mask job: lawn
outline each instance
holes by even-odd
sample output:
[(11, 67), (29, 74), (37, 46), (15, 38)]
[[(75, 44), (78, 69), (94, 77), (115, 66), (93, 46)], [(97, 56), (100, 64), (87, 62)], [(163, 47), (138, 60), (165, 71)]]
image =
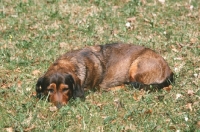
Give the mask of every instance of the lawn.
[[(200, 132), (200, 0), (90, 0), (1, 0), (0, 3), (0, 114), (0, 131), (14, 132), (15, 131), (29, 131), (64, 132), (68, 131), (103, 132), (155, 131)], [(118, 42), (131, 43), (144, 46), (153, 49), (164, 57), (175, 74), (175, 84), (172, 84), (172, 89), (165, 89), (153, 92), (135, 89), (127, 85), (125, 90), (105, 92), (90, 91), (87, 93), (85, 101), (78, 100), (71, 100), (69, 104), (58, 110), (53, 109), (52, 104), (45, 100), (40, 100), (35, 97), (35, 85), (37, 80), (47, 69), (52, 62), (60, 55), (68, 51), (85, 47), (87, 45), (94, 45)]]

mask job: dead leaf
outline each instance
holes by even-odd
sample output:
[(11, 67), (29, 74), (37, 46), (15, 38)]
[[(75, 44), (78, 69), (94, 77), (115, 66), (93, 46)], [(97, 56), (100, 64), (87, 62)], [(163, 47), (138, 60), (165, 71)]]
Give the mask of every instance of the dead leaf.
[(172, 52), (173, 51), (177, 53), (180, 51), (173, 45), (171, 45)]
[(185, 108), (190, 110), (191, 112), (192, 110), (192, 103), (188, 103), (185, 107)]
[(139, 96), (135, 91), (133, 94), (133, 99), (137, 101), (139, 100)]
[(176, 43), (176, 45), (177, 45), (180, 50), (184, 45), (180, 43)]
[(141, 99), (145, 94), (145, 90), (142, 89), (138, 92), (134, 92), (133, 95), (133, 99), (137, 101)]
[(102, 107), (104, 105), (102, 103), (98, 103), (96, 104), (98, 107)]
[(125, 132), (127, 132), (136, 131), (137, 129), (137, 127), (136, 126), (132, 124), (133, 125), (129, 125), (125, 126), (124, 130), (125, 128)]
[(142, 4), (145, 5), (146, 4), (146, 0), (141, 0)]
[(23, 119), (25, 120), (21, 123), (25, 125), (30, 125), (33, 118), (32, 113), (29, 113), (29, 116), (25, 119)]
[(199, 105), (199, 101), (195, 101), (194, 103), (193, 101), (193, 106), (198, 106)]
[(136, 21), (136, 17), (130, 17), (132, 18), (127, 18), (127, 21), (133, 23)]
[(76, 119), (77, 117), (79, 124), (83, 118), (81, 115), (76, 115)]
[(13, 71), (20, 73), (21, 73), (21, 69), (19, 68), (18, 68)]
[[(104, 104), (96, 102), (92, 102), (93, 104), (101, 109), (102, 109), (102, 108)], [(88, 96), (87, 95), (87, 97), (88, 97)]]
[(113, 35), (117, 35), (119, 32), (119, 31), (115, 29), (111, 31), (112, 36)]
[(187, 93), (189, 96), (193, 96), (194, 95), (194, 91), (192, 90), (188, 90)]
[(22, 83), (23, 82), (19, 81), (17, 83), (18, 88), (21, 88)]
[(172, 120), (169, 118), (165, 120), (166, 122), (167, 123), (168, 123)]
[(133, 99), (137, 101), (140, 100), (140, 97), (138, 93), (134, 92), (133, 95)]
[(37, 117), (37, 118), (45, 120), (47, 118), (41, 113), (39, 113)]
[(105, 119), (109, 116), (104, 115), (100, 117), (103, 119)]
[(32, 96), (36, 97), (37, 93), (36, 92), (32, 92), (31, 96)]
[(13, 128), (11, 127), (7, 128), (4, 129), (8, 132), (13, 132)]
[(197, 42), (199, 40), (196, 38), (191, 38), (190, 40), (191, 44), (193, 44)]
[(59, 109), (55, 106), (51, 106), (53, 107), (49, 107), (50, 111), (53, 112), (58, 110)]
[(176, 130), (176, 127), (172, 125), (168, 127), (172, 130)]
[(36, 127), (33, 125), (31, 127), (24, 129), (25, 132), (30, 131)]
[(144, 21), (148, 23), (151, 21), (146, 18), (144, 18)]
[(3, 83), (1, 86), (1, 88), (5, 88), (3, 89), (11, 87), (12, 84), (10, 83)]
[(22, 0), (22, 2), (27, 3), (28, 3), (28, 0)]
[(168, 92), (170, 92), (172, 88), (172, 85), (170, 85), (167, 87), (162, 88)]
[(142, 36), (136, 36), (136, 39), (141, 40), (142, 38)]
[(149, 109), (144, 112), (146, 114), (152, 114), (152, 109)]
[(35, 70), (31, 72), (33, 73), (32, 74), (35, 76), (36, 76), (41, 72), (39, 70)]
[(61, 42), (59, 45), (60, 48), (64, 48), (68, 46), (68, 44), (64, 42)]
[(121, 103), (120, 99), (116, 98), (118, 99), (114, 99), (115, 104), (114, 105), (118, 108), (122, 108), (123, 106), (122, 101)]
[(175, 72), (180, 72), (183, 67), (184, 67), (185, 63), (183, 62), (174, 66), (176, 67), (174, 68)]
[(181, 57), (175, 57), (174, 60), (179, 60), (180, 61), (184, 59)]
[(200, 130), (200, 121), (198, 121), (197, 124), (197, 128), (199, 128)]

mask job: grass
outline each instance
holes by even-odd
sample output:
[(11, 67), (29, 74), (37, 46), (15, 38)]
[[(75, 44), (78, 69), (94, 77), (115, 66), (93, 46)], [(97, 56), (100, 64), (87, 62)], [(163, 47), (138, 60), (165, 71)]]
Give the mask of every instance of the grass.
[[(0, 87), (0, 130), (3, 131), (91, 131), (116, 131), (114, 132), (127, 131), (200, 131), (200, 54), (200, 0), (166, 0), (163, 4), (156, 0), (127, 0), (123, 1), (117, 0), (103, 1), (97, 0), (87, 0), (83, 1), (79, 0), (48, 0), (44, 1), (34, 0), (5, 0), (0, 2)], [(103, 44), (118, 41), (142, 45), (153, 49), (164, 57), (176, 75), (176, 82), (170, 92), (164, 90), (152, 92), (144, 91), (140, 91), (129, 86), (125, 90), (109, 92), (89, 92), (84, 102), (78, 99), (70, 101), (69, 105), (63, 107), (58, 111), (54, 111), (50, 109), (52, 105), (44, 100), (39, 100), (35, 98), (35, 84), (39, 76), (43, 74), (54, 60), (60, 55), (70, 50), (81, 48), (87, 45)]]

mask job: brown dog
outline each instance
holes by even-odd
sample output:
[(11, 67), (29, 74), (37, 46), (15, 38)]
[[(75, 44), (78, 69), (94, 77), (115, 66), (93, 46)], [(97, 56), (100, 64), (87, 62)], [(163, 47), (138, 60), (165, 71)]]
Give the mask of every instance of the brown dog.
[(72, 96), (74, 98), (79, 97), (84, 97), (84, 89), (89, 88), (91, 89), (97, 87), (104, 89), (108, 89), (113, 87), (131, 83), (136, 87), (138, 86), (155, 85), (160, 88), (168, 86), (173, 82), (173, 74), (171, 70), (165, 60), (159, 55), (150, 49), (140, 46), (136, 46), (129, 44), (116, 43), (114, 44), (109, 44), (96, 46), (86, 47), (82, 49), (69, 52), (65, 54), (60, 57), (51, 65), (46, 73), (42, 77), (38, 79), (36, 86), (36, 91), (38, 96), (45, 95), (49, 95), (49, 101), (58, 107), (59, 107), (67, 103)]

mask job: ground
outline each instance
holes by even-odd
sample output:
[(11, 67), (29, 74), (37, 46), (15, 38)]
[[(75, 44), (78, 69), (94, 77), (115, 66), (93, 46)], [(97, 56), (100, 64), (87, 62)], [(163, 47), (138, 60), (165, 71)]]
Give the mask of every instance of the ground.
[[(108, 0), (46, 0), (42, 1), (36, 0), (2, 0), (0, 3), (0, 91), (0, 131), (15, 131), (84, 131), (91, 132), (95, 131), (104, 132), (111, 131), (115, 132), (130, 131), (200, 131), (200, 43), (200, 0)], [(110, 43), (117, 42), (131, 43), (151, 48), (164, 57), (175, 74), (175, 83), (172, 87), (157, 91), (150, 92), (136, 89), (128, 86), (123, 90), (106, 92), (88, 91), (85, 101), (78, 100), (71, 100), (69, 104), (58, 110), (53, 109), (52, 104), (44, 100), (40, 100), (35, 97), (35, 85), (37, 80), (47, 69), (52, 62), (60, 55), (68, 51), (81, 48), (87, 45), (93, 45)]]

